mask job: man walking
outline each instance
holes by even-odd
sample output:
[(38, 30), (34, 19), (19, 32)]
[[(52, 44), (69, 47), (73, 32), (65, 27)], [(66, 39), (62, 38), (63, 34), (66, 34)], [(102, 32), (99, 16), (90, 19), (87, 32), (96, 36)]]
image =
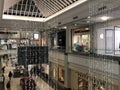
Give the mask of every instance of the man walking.
[(12, 74), (11, 70), (8, 75), (9, 79), (10, 80), (11, 80)]

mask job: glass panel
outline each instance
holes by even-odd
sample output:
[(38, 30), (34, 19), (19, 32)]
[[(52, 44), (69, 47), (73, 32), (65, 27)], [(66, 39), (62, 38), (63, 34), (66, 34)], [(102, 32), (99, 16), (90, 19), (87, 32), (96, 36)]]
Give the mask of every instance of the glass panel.
[(83, 52), (88, 52), (89, 50), (90, 44), (89, 33), (76, 33), (78, 34), (74, 33), (73, 38), (73, 49), (74, 51)]
[(105, 37), (106, 41), (105, 39), (106, 43), (105, 46), (106, 50), (106, 54), (113, 54), (114, 48), (114, 44), (113, 46), (114, 40), (114, 35), (113, 30), (106, 30), (106, 39)]
[(115, 27), (115, 54), (120, 54), (120, 27)]

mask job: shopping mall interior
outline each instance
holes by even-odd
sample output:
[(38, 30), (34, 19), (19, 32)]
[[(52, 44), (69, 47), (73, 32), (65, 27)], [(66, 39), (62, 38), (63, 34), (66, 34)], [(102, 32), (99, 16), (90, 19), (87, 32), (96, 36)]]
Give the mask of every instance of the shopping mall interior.
[(0, 0), (0, 70), (0, 90), (120, 90), (120, 0)]

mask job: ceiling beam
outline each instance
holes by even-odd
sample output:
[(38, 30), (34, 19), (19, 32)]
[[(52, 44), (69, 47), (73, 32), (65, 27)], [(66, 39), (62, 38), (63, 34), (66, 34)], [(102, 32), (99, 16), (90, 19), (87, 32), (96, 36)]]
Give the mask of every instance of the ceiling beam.
[(31, 6), (32, 3), (32, 0), (31, 0), (29, 8), (28, 15), (29, 16), (32, 4)]
[(26, 11), (28, 6), (28, 0), (26, 0), (25, 11), (24, 10), (24, 15), (28, 12)]
[(22, 0), (20, 12), (20, 16), (23, 12), (22, 11), (23, 1), (24, 0)]

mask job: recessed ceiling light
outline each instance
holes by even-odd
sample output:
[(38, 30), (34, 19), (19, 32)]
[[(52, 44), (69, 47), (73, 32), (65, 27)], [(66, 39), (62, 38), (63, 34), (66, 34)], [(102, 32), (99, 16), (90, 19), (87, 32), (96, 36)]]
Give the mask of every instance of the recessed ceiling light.
[(107, 16), (103, 16), (99, 18), (104, 21), (105, 21), (111, 18)]

